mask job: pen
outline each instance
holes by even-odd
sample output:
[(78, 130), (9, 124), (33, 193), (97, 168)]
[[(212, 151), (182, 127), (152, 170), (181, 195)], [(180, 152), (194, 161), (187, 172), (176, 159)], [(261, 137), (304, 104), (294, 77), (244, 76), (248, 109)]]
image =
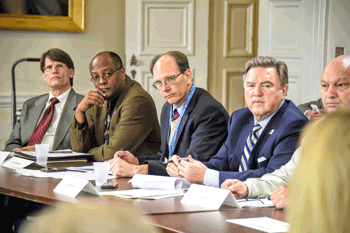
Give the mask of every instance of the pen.
[[(167, 164), (174, 162), (173, 161), (172, 159), (171, 159), (165, 162), (162, 163)], [(187, 159), (187, 156), (186, 158), (182, 158), (178, 159), (179, 162), (184, 159)]]
[[(118, 157), (122, 159), (124, 156), (122, 156), (118, 155)], [(124, 151), (122, 147), (119, 151)]]

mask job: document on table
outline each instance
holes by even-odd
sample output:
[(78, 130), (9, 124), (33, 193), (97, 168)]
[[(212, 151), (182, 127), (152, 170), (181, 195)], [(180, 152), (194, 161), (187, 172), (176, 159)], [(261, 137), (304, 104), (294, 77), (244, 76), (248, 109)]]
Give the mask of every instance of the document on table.
[(187, 180), (183, 178), (171, 177), (163, 176), (149, 175), (137, 174), (133, 176), (133, 178), (128, 182), (131, 182), (133, 187), (136, 188), (148, 189), (169, 190), (187, 190), (191, 185), (191, 183)]
[(149, 199), (153, 199), (151, 200), (166, 198), (182, 195), (184, 195), (184, 190), (165, 190), (145, 189), (133, 189), (131, 190), (111, 191), (100, 192), (101, 195), (104, 196), (128, 198)]
[(191, 184), (189, 181), (183, 178), (169, 177), (163, 176), (149, 175), (137, 174), (129, 181), (135, 189), (131, 190), (113, 191), (99, 192), (104, 196), (114, 196), (126, 198), (156, 199), (166, 198), (175, 196), (184, 195), (184, 190), (187, 190)]
[(231, 219), (225, 220), (228, 222), (240, 225), (258, 230), (271, 233), (280, 232), (288, 232), (289, 228), (289, 224), (285, 222), (277, 220), (267, 217), (259, 217), (257, 218), (236, 219)]

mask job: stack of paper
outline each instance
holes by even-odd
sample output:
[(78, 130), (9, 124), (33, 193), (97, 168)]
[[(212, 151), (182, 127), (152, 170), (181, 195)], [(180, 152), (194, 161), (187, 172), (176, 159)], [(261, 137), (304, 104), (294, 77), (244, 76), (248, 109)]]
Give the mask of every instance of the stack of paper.
[(186, 190), (190, 187), (191, 183), (187, 180), (183, 178), (169, 177), (162, 176), (148, 175), (137, 174), (129, 181), (135, 189), (131, 190), (101, 192), (101, 195), (106, 196), (115, 196), (127, 198), (157, 199), (171, 197), (185, 194), (184, 193), (184, 190)]

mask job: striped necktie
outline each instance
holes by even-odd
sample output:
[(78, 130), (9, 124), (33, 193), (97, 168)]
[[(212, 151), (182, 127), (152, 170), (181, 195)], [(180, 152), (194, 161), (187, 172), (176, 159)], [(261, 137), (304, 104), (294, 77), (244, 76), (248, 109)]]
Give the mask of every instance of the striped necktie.
[(28, 146), (31, 146), (36, 144), (40, 144), (44, 135), (46, 132), (51, 122), (54, 112), (54, 105), (60, 101), (55, 97), (51, 99), (51, 103), (46, 109), (39, 123), (36, 128), (32, 134), (29, 139)]
[(248, 170), (248, 164), (250, 155), (252, 150), (258, 139), (257, 131), (262, 127), (257, 123), (258, 124), (255, 124), (251, 133), (248, 137), (245, 145), (243, 154), (241, 160), (240, 167), (239, 165), (239, 170), (240, 172)]
[(175, 121), (180, 115), (177, 110), (176, 108), (173, 113), (173, 116), (172, 121)]

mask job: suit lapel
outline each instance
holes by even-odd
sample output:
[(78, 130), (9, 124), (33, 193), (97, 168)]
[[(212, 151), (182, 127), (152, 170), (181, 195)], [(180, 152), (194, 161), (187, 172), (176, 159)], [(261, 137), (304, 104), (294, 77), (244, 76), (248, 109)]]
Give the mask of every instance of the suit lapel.
[(68, 96), (64, 107), (62, 111), (61, 115), (56, 131), (53, 144), (53, 150), (57, 150), (58, 146), (60, 145), (64, 138), (69, 132), (73, 118), (75, 113), (75, 109), (77, 106), (76, 92), (72, 88)]
[(260, 149), (261, 151), (260, 145), (265, 145), (271, 136), (274, 135), (275, 131), (278, 127), (280, 123), (281, 119), (281, 116), (285, 111), (288, 106), (288, 104), (286, 100), (285, 100), (281, 107), (278, 110), (275, 114), (269, 121), (268, 123), (259, 137), (259, 138), (252, 151), (252, 154), (259, 153)]
[(49, 96), (48, 94), (43, 96), (42, 97), (35, 101), (33, 109), (32, 107), (28, 112), (28, 117), (27, 122), (23, 122), (23, 142), (28, 142), (30, 137), (37, 125), (42, 112), (43, 112), (44, 109)]

